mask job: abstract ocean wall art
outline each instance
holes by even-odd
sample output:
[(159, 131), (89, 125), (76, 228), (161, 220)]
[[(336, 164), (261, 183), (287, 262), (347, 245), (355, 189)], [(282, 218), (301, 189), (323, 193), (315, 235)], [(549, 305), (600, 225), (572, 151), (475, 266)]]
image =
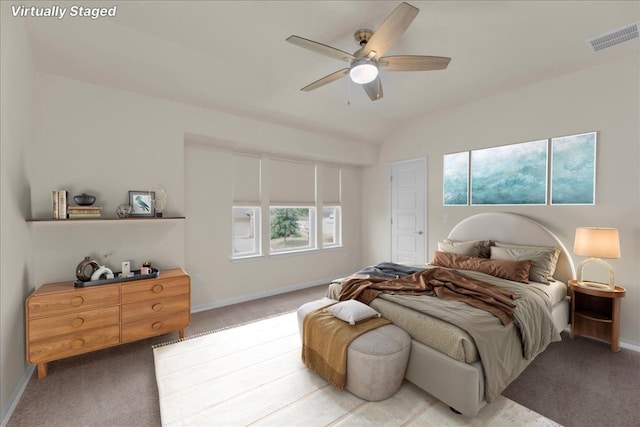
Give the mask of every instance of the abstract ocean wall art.
[(548, 140), (534, 141), (471, 151), (471, 205), (545, 205), (547, 201), (547, 175), (548, 153)]
[(443, 158), (443, 205), (448, 206), (464, 206), (469, 204), (469, 151), (456, 153), (445, 154)]
[(596, 132), (553, 138), (551, 142), (551, 205), (568, 204), (595, 204), (596, 142)]

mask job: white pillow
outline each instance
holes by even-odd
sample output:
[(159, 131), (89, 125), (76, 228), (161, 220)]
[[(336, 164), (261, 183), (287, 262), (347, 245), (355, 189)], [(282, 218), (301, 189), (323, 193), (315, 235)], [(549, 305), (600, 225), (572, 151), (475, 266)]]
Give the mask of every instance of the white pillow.
[(352, 325), (360, 321), (381, 316), (378, 312), (362, 302), (355, 300), (346, 300), (333, 305), (325, 309), (325, 311), (331, 313), (337, 318), (346, 322)]

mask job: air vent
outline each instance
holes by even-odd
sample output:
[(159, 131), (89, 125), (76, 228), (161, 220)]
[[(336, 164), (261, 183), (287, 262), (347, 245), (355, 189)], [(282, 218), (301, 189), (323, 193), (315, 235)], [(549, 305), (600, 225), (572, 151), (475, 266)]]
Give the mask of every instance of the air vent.
[(592, 47), (595, 52), (606, 49), (631, 40), (639, 38), (639, 29), (640, 23), (635, 23), (625, 27), (602, 35), (586, 42)]

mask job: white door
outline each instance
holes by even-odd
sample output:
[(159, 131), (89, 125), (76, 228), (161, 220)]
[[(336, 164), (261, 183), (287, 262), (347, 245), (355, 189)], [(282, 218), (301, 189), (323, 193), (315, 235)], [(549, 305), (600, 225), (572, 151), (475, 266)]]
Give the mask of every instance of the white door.
[(425, 251), (427, 238), (426, 227), (426, 158), (390, 163), (391, 211), (391, 254), (392, 262), (401, 263), (417, 263), (422, 264), (426, 262)]

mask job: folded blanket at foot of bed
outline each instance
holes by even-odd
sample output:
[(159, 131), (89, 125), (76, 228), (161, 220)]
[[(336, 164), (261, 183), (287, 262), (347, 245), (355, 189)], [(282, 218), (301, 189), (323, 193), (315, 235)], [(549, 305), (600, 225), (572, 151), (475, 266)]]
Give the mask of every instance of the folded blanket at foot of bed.
[(323, 307), (306, 315), (303, 322), (303, 335), (302, 358), (304, 364), (309, 368), (324, 378), (338, 390), (343, 390), (346, 383), (347, 352), (349, 344), (359, 336), (374, 329), (392, 323), (383, 317), (376, 317), (352, 325), (335, 317), (330, 313), (325, 311)]

